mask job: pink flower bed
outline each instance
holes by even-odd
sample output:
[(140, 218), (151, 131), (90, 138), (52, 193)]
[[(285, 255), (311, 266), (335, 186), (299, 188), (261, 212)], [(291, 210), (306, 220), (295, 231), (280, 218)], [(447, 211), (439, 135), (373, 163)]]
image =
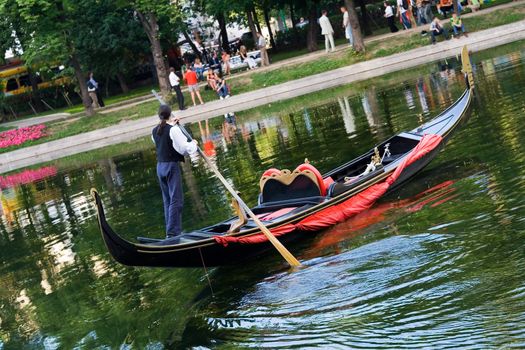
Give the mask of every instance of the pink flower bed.
[(55, 176), (57, 173), (56, 167), (50, 166), (44, 167), (34, 170), (26, 170), (20, 173), (15, 174), (7, 176), (0, 176), (0, 189), (6, 188), (13, 187), (18, 185), (31, 183), (51, 176)]
[(11, 130), (0, 133), (0, 148), (4, 148), (12, 146), (16, 146), (28, 141), (38, 139), (46, 135), (44, 131), (45, 125), (42, 124), (38, 125), (32, 126)]

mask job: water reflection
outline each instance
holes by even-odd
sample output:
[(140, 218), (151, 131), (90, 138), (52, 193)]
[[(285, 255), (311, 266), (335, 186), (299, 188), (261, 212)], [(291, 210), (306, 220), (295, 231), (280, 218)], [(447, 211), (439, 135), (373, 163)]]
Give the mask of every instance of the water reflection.
[[(525, 79), (522, 51), (485, 58), (476, 64), (477, 96), (474, 114), (466, 128), (462, 129), (427, 171), (367, 212), (292, 248), (307, 268), (292, 274), (283, 271), (283, 265), (277, 253), (243, 266), (219, 268), (210, 272), (213, 297), (202, 269), (180, 270), (127, 268), (111, 260), (100, 238), (89, 193), (91, 187), (98, 188), (107, 207), (108, 219), (119, 233), (132, 240), (136, 235), (158, 237), (163, 233), (162, 203), (154, 170), (155, 158), (151, 145), (140, 151), (97, 159), (80, 167), (45, 167), (0, 177), (0, 270), (0, 348), (183, 348), (187, 347), (234, 348), (456, 347), (485, 348), (525, 344), (524, 270), (525, 208), (521, 194), (525, 189), (524, 132), (519, 126), (525, 105), (520, 92)], [(257, 200), (259, 175), (268, 167), (293, 168), (307, 157), (323, 172), (359, 155), (383, 138), (427, 120), (454, 101), (464, 89), (464, 82), (454, 60), (428, 66), (428, 73), (407, 75), (406, 81), (383, 87), (373, 87), (323, 103), (312, 101), (293, 111), (269, 111), (258, 118), (250, 115), (222, 116), (190, 127), (219, 168), (252, 205)], [(185, 199), (184, 227), (189, 230), (230, 216), (229, 199), (213, 176), (198, 159), (183, 164)]]

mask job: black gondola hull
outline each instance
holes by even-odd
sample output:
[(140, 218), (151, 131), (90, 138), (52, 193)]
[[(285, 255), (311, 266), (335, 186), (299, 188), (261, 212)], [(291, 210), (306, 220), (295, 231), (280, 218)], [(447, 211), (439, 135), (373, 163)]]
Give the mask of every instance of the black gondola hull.
[[(104, 241), (111, 255), (120, 263), (133, 266), (168, 267), (187, 267), (216, 266), (234, 264), (260, 256), (271, 251), (277, 253), (269, 242), (265, 242), (254, 244), (231, 243), (225, 246), (215, 241), (211, 233), (207, 239), (198, 240), (194, 242), (161, 241), (151, 244), (140, 244), (129, 242), (114, 232), (106, 220), (101, 198), (94, 189), (92, 193), (96, 203), (100, 227)], [(419, 139), (426, 133), (439, 134), (442, 138), (442, 142), (434, 149), (404, 169), (400, 176), (391, 186), (390, 190), (402, 184), (420, 171), (434, 159), (457, 127), (468, 118), (469, 108), (473, 93), (472, 89), (468, 88), (461, 97), (450, 107), (440, 115), (422, 126), (409, 132), (397, 134), (405, 137)], [(269, 229), (292, 223), (296, 223), (308, 216), (348, 199), (376, 183), (383, 181), (388, 175), (392, 173), (404, 157), (400, 157), (396, 162), (365, 181), (353, 190), (334, 197), (307, 210), (280, 222), (268, 223)], [(310, 237), (316, 233), (297, 230), (278, 238), (285, 246), (294, 241)], [(236, 237), (248, 237), (261, 233), (255, 227), (232, 235)], [(342, 166), (327, 174), (335, 174)], [(352, 161), (346, 164), (351, 167)]]

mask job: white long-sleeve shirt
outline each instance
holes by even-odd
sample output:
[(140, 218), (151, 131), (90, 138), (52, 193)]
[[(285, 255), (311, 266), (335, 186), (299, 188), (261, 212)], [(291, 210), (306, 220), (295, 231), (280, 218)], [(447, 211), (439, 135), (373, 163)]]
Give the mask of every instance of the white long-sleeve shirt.
[(173, 87), (179, 85), (180, 79), (174, 72), (170, 72), (169, 77), (169, 81), (171, 86)]
[(331, 24), (329, 18), (326, 16), (324, 15), (319, 18), (319, 24), (321, 28), (321, 34), (324, 35), (329, 35), (334, 33), (334, 31)]
[(346, 28), (350, 25), (349, 15), (348, 11), (345, 11), (343, 14), (343, 27)]
[(192, 141), (188, 142), (186, 137), (178, 125), (174, 125), (170, 130), (170, 137), (172, 141), (174, 149), (180, 154), (184, 156), (197, 152), (197, 148), (198, 148), (196, 143)]
[[(171, 127), (170, 132), (170, 138), (172, 141), (173, 148), (180, 154), (184, 156), (193, 154), (193, 153), (197, 152), (198, 147), (196, 143), (192, 141), (188, 142), (186, 137), (178, 125), (176, 125)], [(152, 139), (155, 144), (155, 141), (152, 134)]]
[(385, 13), (384, 17), (388, 18), (393, 16), (394, 15), (393, 11), (392, 6), (388, 5), (385, 9)]

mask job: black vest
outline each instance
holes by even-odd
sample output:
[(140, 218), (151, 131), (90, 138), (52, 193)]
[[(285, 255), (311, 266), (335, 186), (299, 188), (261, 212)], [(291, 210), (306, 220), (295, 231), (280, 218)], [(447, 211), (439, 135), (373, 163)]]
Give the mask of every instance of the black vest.
[(184, 156), (180, 154), (174, 149), (172, 140), (170, 137), (170, 129), (173, 127), (167, 123), (163, 128), (161, 136), (157, 134), (157, 131), (160, 126), (156, 126), (152, 131), (152, 135), (156, 146), (156, 156), (158, 162), (184, 162)]

